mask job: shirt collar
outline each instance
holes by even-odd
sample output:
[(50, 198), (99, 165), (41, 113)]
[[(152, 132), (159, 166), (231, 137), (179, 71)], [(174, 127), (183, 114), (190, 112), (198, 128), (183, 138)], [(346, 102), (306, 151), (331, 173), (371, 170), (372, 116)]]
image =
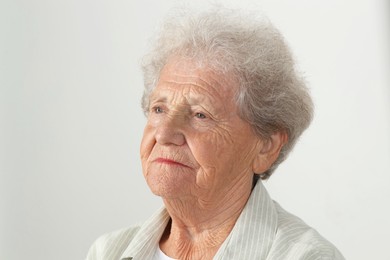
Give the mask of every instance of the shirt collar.
[(218, 251), (214, 258), (215, 259), (266, 259), (274, 240), (277, 228), (278, 216), (273, 202), (260, 179), (254, 188), (248, 201), (231, 232)]
[(164, 206), (159, 210), (141, 226), (136, 235), (132, 240), (122, 255), (120, 259), (123, 260), (128, 260), (135, 259), (133, 260), (144, 259), (152, 259), (152, 258), (159, 243), (159, 241), (165, 229), (170, 218), (170, 217)]
[[(277, 213), (273, 203), (261, 181), (259, 180), (253, 190), (248, 201), (231, 232), (219, 249), (214, 259), (265, 259), (272, 245), (275, 235), (277, 227)], [(158, 245), (160, 239), (170, 218), (165, 208), (163, 207), (141, 226), (137, 234), (122, 255), (121, 259), (126, 260), (151, 259)]]

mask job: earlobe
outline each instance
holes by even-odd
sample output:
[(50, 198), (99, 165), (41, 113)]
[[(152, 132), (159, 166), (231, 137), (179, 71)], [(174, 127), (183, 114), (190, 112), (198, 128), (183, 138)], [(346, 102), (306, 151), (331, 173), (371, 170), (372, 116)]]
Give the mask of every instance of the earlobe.
[(287, 143), (288, 139), (288, 134), (284, 132), (277, 132), (271, 135), (271, 137), (267, 140), (262, 140), (260, 144), (261, 146), (259, 152), (254, 159), (252, 168), (253, 172), (258, 174), (263, 173), (268, 170), (277, 159), (283, 146)]

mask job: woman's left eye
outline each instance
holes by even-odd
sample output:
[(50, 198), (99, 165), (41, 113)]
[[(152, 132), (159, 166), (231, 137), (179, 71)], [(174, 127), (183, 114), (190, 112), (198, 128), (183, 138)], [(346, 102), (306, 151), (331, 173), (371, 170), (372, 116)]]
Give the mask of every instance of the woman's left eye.
[(206, 115), (202, 113), (199, 113), (199, 112), (195, 114), (195, 118), (196, 117), (200, 119), (205, 119), (206, 117)]

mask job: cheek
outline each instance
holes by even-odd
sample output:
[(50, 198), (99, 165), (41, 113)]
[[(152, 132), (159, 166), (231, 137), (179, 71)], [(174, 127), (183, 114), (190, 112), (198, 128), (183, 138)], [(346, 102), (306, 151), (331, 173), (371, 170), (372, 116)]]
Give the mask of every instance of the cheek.
[(232, 159), (234, 156), (234, 142), (226, 130), (222, 129), (214, 129), (206, 133), (197, 134), (188, 139), (192, 141), (189, 145), (191, 147), (191, 151), (195, 159), (200, 166), (200, 169), (196, 177), (196, 182), (199, 187), (206, 189), (214, 186), (218, 186), (225, 182), (226, 178), (225, 177), (235, 172), (234, 167), (235, 163)]
[(215, 168), (219, 164), (225, 163), (221, 159), (232, 151), (234, 144), (233, 140), (227, 130), (220, 128), (216, 128), (209, 131), (195, 134), (192, 138), (188, 138), (189, 144), (191, 148), (193, 155), (200, 165), (205, 168)]
[(195, 135), (190, 145), (195, 158), (205, 171), (219, 171), (244, 170), (250, 167), (252, 158), (255, 152), (253, 148), (255, 141), (250, 130), (246, 129), (245, 127), (238, 129), (232, 127), (230, 128), (227, 127), (223, 128), (217, 128), (207, 132)]
[(140, 146), (140, 155), (143, 167), (145, 166), (144, 163), (146, 163), (146, 162), (150, 155), (152, 151), (155, 144), (154, 133), (154, 128), (148, 124), (145, 127), (142, 139)]

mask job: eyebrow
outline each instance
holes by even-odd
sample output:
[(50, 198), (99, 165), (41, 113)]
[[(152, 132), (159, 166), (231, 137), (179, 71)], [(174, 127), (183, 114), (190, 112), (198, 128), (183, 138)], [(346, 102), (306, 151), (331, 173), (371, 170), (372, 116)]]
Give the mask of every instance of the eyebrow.
[(168, 99), (167, 96), (168, 95), (161, 95), (161, 94), (160, 92), (158, 96), (157, 97), (156, 92), (152, 91), (152, 92), (149, 96), (149, 102), (153, 101), (154, 102), (159, 102), (166, 103)]
[[(206, 88), (207, 95), (202, 94), (197, 91), (193, 92), (194, 91), (187, 91), (182, 95), (188, 105), (192, 106), (195, 105), (199, 105), (203, 107), (211, 112), (215, 113), (220, 110), (219, 105), (215, 105), (215, 98), (220, 99), (219, 93), (214, 93)], [(153, 91), (150, 96), (149, 101), (151, 103), (159, 103), (157, 102), (165, 103), (169, 103), (169, 100), (175, 95), (174, 90), (167, 88), (169, 89), (163, 89), (156, 92)], [(197, 82), (191, 81), (184, 81), (180, 82), (176, 81), (163, 81), (162, 84), (163, 85), (177, 84), (193, 86), (202, 86), (197, 84)], [(205, 82), (208, 84), (210, 83)]]

